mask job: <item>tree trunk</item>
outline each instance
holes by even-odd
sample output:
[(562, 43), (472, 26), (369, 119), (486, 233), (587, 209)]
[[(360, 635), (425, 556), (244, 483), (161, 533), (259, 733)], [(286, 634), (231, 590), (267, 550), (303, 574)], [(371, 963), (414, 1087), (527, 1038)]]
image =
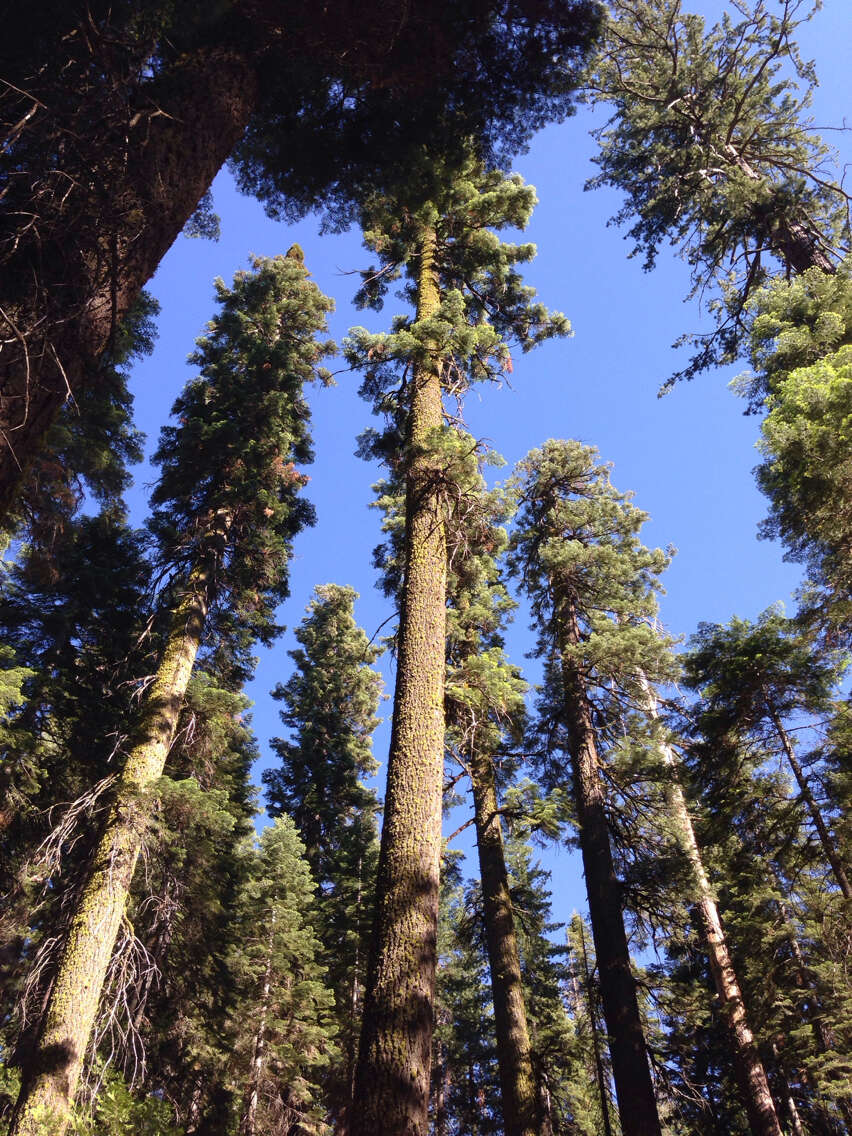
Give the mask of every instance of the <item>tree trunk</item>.
[[(621, 889), (614, 867), (590, 707), (580, 667), (567, 655), (563, 655), (562, 667), (574, 793), (593, 936), (598, 965), (604, 1016), (606, 1023), (620, 1120), (624, 1136), (662, 1136), (643, 1032), (621, 904)], [(561, 601), (562, 647), (576, 646), (580, 641), (575, 600), (570, 594)]]
[[(697, 895), (696, 906), (699, 917), (699, 932), (708, 956), (713, 979), (731, 1042), (731, 1051), (737, 1082), (753, 1136), (783, 1136), (764, 1067), (748, 1022), (745, 1004), (731, 958), (716, 902), (705, 870), (682, 788), (677, 775), (677, 760), (668, 745), (661, 745), (659, 749), (670, 774), (665, 787), (666, 799), (681, 848), (688, 861)], [(643, 677), (642, 682), (647, 701), (646, 709), (652, 720), (657, 718), (656, 702), (650, 687)]]
[(764, 698), (769, 714), (815, 827), (827, 859), (845, 899), (852, 900), (852, 888), (843, 863), (806, 778), (793, 746), (776, 709), (770, 697), (764, 693)]
[(141, 105), (129, 107), (124, 153), (91, 173), (97, 180), (96, 197), (77, 202), (69, 216), (53, 219), (46, 247), (38, 246), (32, 266), (16, 265), (19, 289), (28, 288), (16, 308), (16, 327), (20, 309), (32, 309), (25, 322), (35, 328), (24, 346), (23, 332), (3, 327), (9, 343), (0, 368), (0, 521), (8, 517), (24, 479), (62, 405), (97, 377), (96, 363), (110, 344), (120, 323), (184, 226), (244, 130), (258, 96), (254, 61), (247, 56), (219, 48), (196, 51), (138, 96)]
[(778, 1075), (782, 1080), (784, 1088), (784, 1104), (789, 1119), (791, 1136), (806, 1136), (789, 1083), (789, 1078), (781, 1060), (777, 1045), (773, 1041), (772, 1046), (773, 1057), (775, 1061)]
[[(803, 212), (797, 220), (787, 216), (787, 205), (782, 202), (777, 210), (771, 236), (777, 244), (777, 254), (791, 272), (800, 274), (812, 268), (818, 268), (827, 274), (836, 272), (835, 264), (823, 248), (823, 235)], [(768, 179), (753, 169), (749, 163), (743, 159), (733, 144), (729, 143), (724, 149), (729, 161), (752, 181), (767, 184)], [(758, 229), (766, 222), (758, 221)]]
[[(443, 495), (440, 471), (428, 449), (443, 420), (440, 360), (414, 368), (408, 426), (405, 520), (405, 556), (396, 683), (385, 809), (378, 870), (376, 913), (365, 994), (353, 1124), (353, 1136), (423, 1136), (427, 1130), (437, 942), (437, 926), (443, 790), (446, 555)], [(441, 302), (434, 262), (436, 241), (434, 229), (423, 234), (416, 315), (420, 321), (433, 315)]]
[(266, 1027), (271, 991), (272, 960), (276, 914), (273, 908), (268, 939), (268, 953), (262, 990), (260, 1019), (255, 1037), (249, 1079), (244, 1097), (244, 1106), (239, 1128), (239, 1136), (255, 1136), (260, 1085), (265, 1057), (266, 1041)]
[(609, 1100), (597, 1026), (597, 1016), (588, 964), (583, 925), (580, 921), (580, 935), (589, 1018), (592, 1036), (593, 1050), (598, 1087), (604, 1136), (612, 1136), (612, 1129), (609, 1108)]
[(501, 1091), (506, 1136), (536, 1136), (538, 1131), (535, 1082), (523, 994), (518, 945), (504, 854), (492, 763), (486, 755), (474, 754), (469, 756), (475, 813), (475, 821), (494, 1012)]
[(449, 1136), (449, 1117), (447, 1103), (448, 1090), (450, 1083), (449, 1071), (442, 1043), (438, 1042), (436, 1046), (436, 1063), (440, 1072), (436, 1093), (434, 1111), (434, 1136)]
[(9, 1136), (61, 1136), (66, 1130), (97, 1008), (143, 839), (150, 808), (143, 797), (162, 775), (200, 643), (207, 612), (209, 571), (199, 568), (190, 575), (185, 594), (176, 607), (162, 659), (142, 709), (138, 737), (127, 758), (80, 900), (70, 925), (36, 1049), (26, 1069)]

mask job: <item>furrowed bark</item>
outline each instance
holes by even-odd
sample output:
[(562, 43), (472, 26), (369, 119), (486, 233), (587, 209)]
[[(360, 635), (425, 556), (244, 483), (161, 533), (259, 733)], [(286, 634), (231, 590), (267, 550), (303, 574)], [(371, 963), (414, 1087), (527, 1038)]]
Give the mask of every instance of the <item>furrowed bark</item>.
[[(614, 1082), (623, 1136), (661, 1136), (661, 1132), (623, 918), (620, 886), (614, 867), (590, 706), (579, 666), (563, 654), (562, 672), (579, 834), (605, 1021), (607, 1026)], [(569, 594), (560, 598), (560, 623), (563, 647), (575, 646), (580, 642), (575, 599)]]
[(53, 220), (44, 246), (39, 245), (33, 265), (16, 265), (26, 318), (37, 328), (22, 341), (24, 317), (18, 311), (0, 314), (3, 338), (10, 340), (0, 362), (0, 522), (8, 518), (27, 472), (60, 408), (96, 377), (96, 362), (111, 343), (116, 329), (186, 223), (245, 128), (257, 99), (257, 82), (253, 60), (224, 49), (198, 50), (170, 70), (164, 82), (140, 93), (141, 106), (129, 107), (125, 155), (97, 170), (98, 185), (67, 219)]
[[(425, 1136), (427, 1129), (436, 960), (444, 746), (444, 684), (446, 617), (446, 541), (440, 473), (429, 451), (430, 439), (443, 422), (440, 361), (414, 369), (408, 428), (409, 463), (406, 477), (405, 556), (395, 697), (377, 885), (377, 906), (365, 995), (352, 1130), (354, 1136)], [(417, 303), (418, 321), (433, 315), (441, 303), (435, 266), (436, 237), (433, 229), (423, 234)]]
[(176, 607), (158, 672), (148, 692), (141, 717), (138, 739), (128, 755), (77, 909), (71, 921), (34, 1056), (27, 1066), (8, 1136), (62, 1136), (66, 1130), (94, 1020), (144, 836), (149, 811), (142, 796), (162, 776), (201, 639), (208, 606), (209, 570), (200, 567), (190, 575), (185, 594)]
[[(764, 1067), (748, 1022), (746, 1007), (733, 964), (715, 898), (705, 869), (682, 787), (677, 779), (677, 762), (669, 746), (661, 745), (660, 753), (671, 775), (665, 786), (666, 801), (676, 827), (678, 842), (689, 864), (693, 883), (697, 892), (696, 907), (699, 917), (699, 931), (709, 959), (712, 976), (729, 1035), (735, 1075), (753, 1136), (782, 1136), (782, 1131)], [(656, 703), (650, 687), (643, 679), (647, 711), (652, 720), (657, 717)]]
[(536, 1090), (524, 1002), (519, 953), (504, 853), (493, 770), (490, 759), (486, 755), (474, 754), (470, 758), (477, 841), (494, 1012), (501, 1091), (506, 1136), (536, 1136), (539, 1130), (536, 1115)]

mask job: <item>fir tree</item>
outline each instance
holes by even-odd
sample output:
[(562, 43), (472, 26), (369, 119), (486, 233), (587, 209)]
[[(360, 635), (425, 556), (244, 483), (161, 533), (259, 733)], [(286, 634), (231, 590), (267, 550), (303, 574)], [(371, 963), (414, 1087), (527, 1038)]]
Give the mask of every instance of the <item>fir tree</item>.
[(765, 410), (760, 447), (764, 460), (756, 470), (758, 483), (770, 501), (770, 516), (761, 524), (761, 535), (783, 540), (789, 558), (805, 564), (810, 581), (804, 597), (806, 611), (834, 635), (850, 636), (852, 579), (849, 567), (850, 533), (847, 508), (837, 506), (850, 499), (849, 428), (852, 393), (852, 287), (848, 260), (832, 276), (814, 268), (792, 280), (775, 280), (753, 297), (748, 306), (750, 355), (753, 371), (737, 379), (738, 390), (749, 397), (752, 408)]
[(356, 1133), (371, 1133), (380, 1123), (388, 1133), (425, 1132), (428, 1100), (441, 831), (447, 551), (446, 518), (457, 494), (456, 467), (470, 446), (444, 426), (443, 393), (462, 395), (471, 381), (498, 377), (508, 367), (513, 342), (523, 350), (568, 329), (563, 316), (550, 316), (522, 283), (515, 265), (533, 258), (533, 246), (502, 244), (493, 229), (526, 224), (535, 196), (518, 178), (485, 172), (474, 160), (455, 170), (426, 155), (397, 195), (371, 201), (362, 218), (366, 241), (380, 256), (380, 267), (365, 273), (361, 301), (379, 306), (389, 283), (405, 271), (415, 318), (397, 317), (393, 332), (376, 335), (355, 328), (347, 343), (347, 359), (367, 372), (363, 391), (391, 420), (385, 436), (367, 436), (364, 451), (384, 457), (405, 483), (404, 541), (397, 677), (377, 894), (377, 919), (368, 978), (356, 1090)]
[(685, 879), (689, 900), (693, 902), (701, 945), (708, 958), (714, 989), (725, 1025), (738, 1087), (752, 1133), (780, 1136), (779, 1122), (766, 1073), (748, 1017), (747, 1009), (716, 899), (698, 842), (683, 783), (685, 778), (670, 741), (660, 731), (655, 697), (647, 683), (643, 683), (647, 699), (645, 710), (652, 731), (643, 743), (661, 758), (664, 798), (679, 863), (679, 872)]
[(5, 724), (0, 781), (4, 804), (0, 821), (0, 890), (4, 896), (1, 929), (4, 1057), (24, 1061), (54, 972), (56, 947), (96, 836), (97, 821), (127, 742), (127, 721), (133, 715), (135, 678), (147, 668), (148, 646), (142, 639), (147, 611), (149, 567), (143, 556), (141, 536), (128, 529), (120, 515), (113, 511), (72, 521), (55, 539), (50, 559), (41, 548), (28, 547), (9, 569), (0, 604), (0, 624), (9, 655), (5, 673), (14, 710)]
[(348, 1123), (360, 1021), (368, 935), (372, 919), (372, 893), (378, 851), (377, 798), (361, 779), (376, 771), (371, 746), (382, 682), (372, 667), (381, 649), (372, 646), (354, 620), (354, 590), (336, 585), (319, 586), (296, 635), (300, 646), (289, 654), (296, 668), (291, 678), (273, 690), (273, 697), (284, 704), (281, 721), (291, 732), (291, 740), (273, 739), (272, 745), (282, 764), (264, 772), (269, 812), (273, 817), (285, 814), (293, 820), (306, 847), (304, 854), (318, 888), (315, 924), (335, 1001), (339, 1043), (344, 1066), (329, 1065), (324, 1078), (328, 1103), (342, 1132)]
[(501, 524), (507, 508), (500, 494), (487, 494), (475, 462), (475, 445), (470, 438), (471, 465), (466, 507), (450, 526), (451, 555), (448, 587), (447, 668), (446, 686), (447, 748), (471, 779), (485, 937), (487, 949), (500, 1075), (503, 1120), (506, 1136), (532, 1136), (539, 1128), (539, 1110), (526, 1015), (516, 928), (505, 857), (497, 791), (497, 765), (511, 735), (517, 737), (524, 710), (525, 684), (502, 650), (502, 625), (514, 606), (499, 575), (496, 557), (507, 542)]
[[(548, 691), (553, 721), (564, 726), (587, 890), (615, 1083), (623, 1132), (659, 1136), (660, 1128), (624, 924), (621, 891), (613, 857), (607, 796), (601, 767), (600, 725), (621, 716), (623, 700), (635, 705), (639, 695), (639, 673), (661, 680), (672, 672), (665, 644), (648, 625), (656, 610), (654, 592), (667, 555), (641, 546), (636, 534), (646, 517), (610, 485), (607, 467), (597, 463), (595, 451), (574, 442), (551, 441), (519, 463), (513, 485), (520, 507), (512, 550), (512, 565), (532, 600), (533, 615), (540, 630), (538, 651), (548, 660)], [(552, 770), (559, 762), (552, 751), (545, 756)]]
[(782, 754), (789, 765), (821, 845), (825, 859), (845, 899), (852, 899), (848, 865), (830, 829), (789, 730), (791, 716), (798, 712), (815, 714), (827, 709), (843, 665), (835, 653), (818, 654), (796, 628), (775, 609), (770, 609), (754, 624), (736, 618), (727, 626), (702, 624), (692, 641), (686, 676), (687, 684), (702, 691), (706, 714), (714, 718), (716, 731), (729, 731), (760, 744), (767, 751)]
[[(146, 844), (146, 872), (135, 875), (125, 927), (132, 928), (142, 960), (124, 997), (128, 1022), (113, 1014), (117, 1028), (100, 1046), (113, 1048), (137, 1094), (155, 1093), (171, 1105), (175, 1122), (191, 1131), (213, 1122), (219, 1109), (233, 1107), (235, 1092), (230, 1067), (234, 1041), (230, 1026), (238, 991), (233, 962), (244, 932), (237, 913), (255, 862), (244, 846), (253, 832), (257, 791), (250, 785), (249, 770), (259, 755), (247, 715), (248, 700), (209, 664), (204, 668), (197, 667), (190, 680), (169, 761), (169, 776), (160, 780)], [(105, 992), (99, 1014), (101, 1019), (120, 989)]]
[(244, 1088), (238, 1131), (240, 1136), (254, 1136), (258, 1132), (284, 1135), (296, 1129), (307, 1134), (328, 1132), (317, 1083), (325, 1066), (335, 1058), (333, 996), (326, 984), (325, 970), (320, 961), (321, 946), (312, 925), (314, 884), (293, 821), (281, 816), (261, 833), (259, 849), (240, 907), (241, 932), (234, 947), (239, 954), (235, 964), (242, 993), (235, 1006), (237, 1046), (231, 1072), (242, 1080)]
[[(703, 827), (720, 860), (717, 883), (750, 1003), (761, 1013), (763, 1036), (773, 1038), (771, 1049), (781, 1095), (796, 1099), (804, 1117), (826, 1111), (819, 1098), (823, 1095), (850, 1120), (850, 1102), (842, 1087), (847, 1076), (842, 1057), (850, 1021), (846, 987), (835, 978), (847, 955), (845, 900), (841, 879), (846, 875), (845, 860), (811, 787), (819, 782), (799, 759), (783, 720), (797, 710), (796, 726), (808, 726), (801, 712), (818, 710), (837, 676), (836, 659), (815, 654), (778, 612), (769, 610), (755, 626), (736, 619), (727, 628), (703, 626), (688, 657), (687, 678), (703, 695), (691, 711), (695, 733), (689, 750), (693, 775), (709, 805)], [(777, 771), (779, 756), (786, 763), (792, 751), (794, 789), (788, 777)], [(840, 879), (826, 860), (837, 853)], [(775, 717), (767, 708), (766, 699), (777, 708)]]
[(275, 632), (274, 607), (287, 593), (287, 565), (293, 536), (313, 515), (297, 494), (305, 479), (293, 463), (310, 459), (302, 387), (330, 346), (316, 342), (331, 304), (307, 278), (306, 268), (292, 256), (255, 262), (254, 271), (237, 274), (232, 291), (217, 283), (221, 310), (192, 360), (201, 367), (201, 377), (191, 382), (174, 407), (181, 425), (165, 429), (157, 456), (162, 472), (155, 494), (151, 530), (158, 542), (163, 567), (173, 572), (166, 600), (172, 610), (156, 673), (145, 694), (125, 764), (66, 939), (34, 1059), (27, 1069), (11, 1132), (16, 1136), (37, 1131), (49, 1115), (57, 1133), (65, 1130), (93, 1020), (139, 854), (149, 806), (145, 801), (162, 772), (203, 635), (216, 635), (238, 671), (248, 669), (247, 651), (257, 639), (269, 641)]

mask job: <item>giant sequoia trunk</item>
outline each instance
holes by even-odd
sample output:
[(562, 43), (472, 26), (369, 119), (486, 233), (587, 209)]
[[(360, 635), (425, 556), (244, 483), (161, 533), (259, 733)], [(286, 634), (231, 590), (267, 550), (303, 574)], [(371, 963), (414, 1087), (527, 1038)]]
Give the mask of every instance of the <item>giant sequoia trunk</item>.
[[(715, 898), (705, 869), (682, 787), (677, 777), (677, 764), (670, 747), (662, 745), (661, 754), (670, 774), (665, 787), (666, 800), (681, 849), (689, 864), (693, 884), (696, 890), (695, 906), (699, 917), (699, 932), (709, 959), (711, 972), (730, 1040), (734, 1070), (753, 1136), (783, 1136), (764, 1067), (748, 1022), (745, 1004), (731, 957)], [(656, 702), (650, 688), (643, 678), (642, 683), (647, 701), (647, 710), (651, 718), (657, 718)]]
[(523, 995), (519, 953), (504, 853), (492, 763), (486, 755), (472, 754), (470, 760), (477, 841), (494, 1012), (502, 1102), (506, 1136), (535, 1136), (539, 1129), (536, 1119), (536, 1090)]
[[(409, 407), (405, 516), (405, 554), (396, 681), (386, 796), (378, 871), (375, 924), (367, 977), (352, 1126), (353, 1136), (423, 1136), (427, 1130), (436, 960), (444, 747), (444, 690), (447, 568), (442, 476), (429, 446), (443, 422), (440, 360), (414, 368)], [(433, 229), (422, 237), (417, 303), (417, 320), (429, 319), (439, 307), (440, 297), (434, 261), (437, 240)]]
[[(661, 1132), (623, 918), (620, 883), (615, 873), (590, 704), (580, 666), (567, 654), (562, 661), (566, 719), (571, 753), (573, 786), (593, 937), (599, 972), (601, 996), (607, 1030), (620, 1120), (624, 1136), (661, 1136)], [(570, 592), (561, 598), (559, 617), (563, 648), (580, 644), (576, 601)]]
[[(57, 206), (57, 216), (41, 218), (40, 240), (26, 265), (13, 260), (15, 293), (12, 306), (2, 312), (3, 338), (8, 341), (0, 366), (0, 522), (9, 515), (21, 484), (64, 402), (97, 378), (96, 365), (120, 323), (197, 206), (200, 199), (243, 132), (258, 96), (254, 64), (245, 56), (225, 49), (196, 50), (149, 88), (140, 86), (136, 105), (129, 104), (122, 154), (106, 153), (88, 173), (92, 184), (75, 190), (66, 209)], [(85, 141), (98, 154), (96, 139)]]
[(94, 1020), (142, 844), (150, 808), (144, 797), (162, 775), (201, 640), (208, 604), (208, 570), (199, 568), (191, 574), (183, 597), (176, 607), (158, 671), (145, 699), (136, 741), (128, 756), (76, 910), (72, 918), (33, 1057), (29, 1062), (8, 1136), (61, 1136), (66, 1130)]

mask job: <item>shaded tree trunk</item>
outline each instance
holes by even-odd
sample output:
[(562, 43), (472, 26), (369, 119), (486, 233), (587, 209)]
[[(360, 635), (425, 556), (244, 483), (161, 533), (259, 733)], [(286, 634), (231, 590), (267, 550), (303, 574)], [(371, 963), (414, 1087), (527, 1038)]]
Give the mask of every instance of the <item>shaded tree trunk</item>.
[(52, 1136), (61, 1136), (66, 1130), (94, 1020), (141, 847), (150, 809), (145, 797), (163, 772), (201, 639), (208, 606), (209, 571), (201, 567), (191, 574), (184, 595), (176, 607), (158, 671), (145, 699), (136, 742), (129, 754), (76, 910), (72, 918), (35, 1051), (28, 1063), (8, 1136), (43, 1136), (48, 1124)]
[(852, 900), (852, 888), (845, 867), (832, 838), (797, 756), (788, 734), (770, 697), (764, 693), (764, 699), (770, 716), (794, 776), (818, 834), (825, 855), (845, 899)]
[(505, 1130), (506, 1136), (535, 1136), (540, 1130), (536, 1117), (536, 1093), (523, 993), (519, 953), (504, 853), (492, 763), (487, 756), (472, 753), (470, 761), (478, 851), (491, 982)]
[(580, 936), (585, 983), (590, 1024), (592, 1036), (593, 1051), (599, 1095), (604, 1136), (612, 1136), (612, 1128), (609, 1107), (609, 1095), (607, 1091), (605, 1072), (600, 1047), (597, 1022), (597, 1016), (588, 963), (583, 925), (580, 921)]
[[(565, 698), (565, 710), (571, 753), (573, 786), (593, 937), (598, 965), (603, 1010), (607, 1028), (619, 1115), (624, 1136), (661, 1136), (661, 1132), (623, 918), (620, 887), (613, 860), (590, 706), (581, 669), (568, 655), (563, 655), (562, 669)], [(570, 592), (559, 599), (559, 617), (563, 648), (580, 644), (576, 602)]]
[(10, 515), (20, 487), (62, 405), (96, 378), (96, 363), (112, 341), (116, 329), (186, 223), (245, 128), (258, 96), (254, 60), (227, 49), (194, 51), (149, 90), (144, 88), (127, 109), (125, 152), (91, 171), (97, 180), (96, 197), (77, 203), (76, 210), (53, 219), (45, 246), (39, 245), (35, 262), (19, 275), (21, 309), (31, 310), (32, 333), (5, 327), (11, 341), (0, 368), (0, 521)]
[[(447, 567), (443, 495), (439, 469), (428, 447), (443, 421), (440, 362), (437, 358), (428, 366), (414, 367), (408, 423), (405, 519), (405, 555), (397, 671), (386, 799), (379, 859), (375, 921), (366, 985), (352, 1129), (354, 1136), (421, 1136), (427, 1132), (436, 960), (444, 746), (444, 692)], [(427, 319), (439, 309), (440, 297), (435, 263), (436, 239), (434, 229), (423, 234), (417, 300), (417, 320)]]

